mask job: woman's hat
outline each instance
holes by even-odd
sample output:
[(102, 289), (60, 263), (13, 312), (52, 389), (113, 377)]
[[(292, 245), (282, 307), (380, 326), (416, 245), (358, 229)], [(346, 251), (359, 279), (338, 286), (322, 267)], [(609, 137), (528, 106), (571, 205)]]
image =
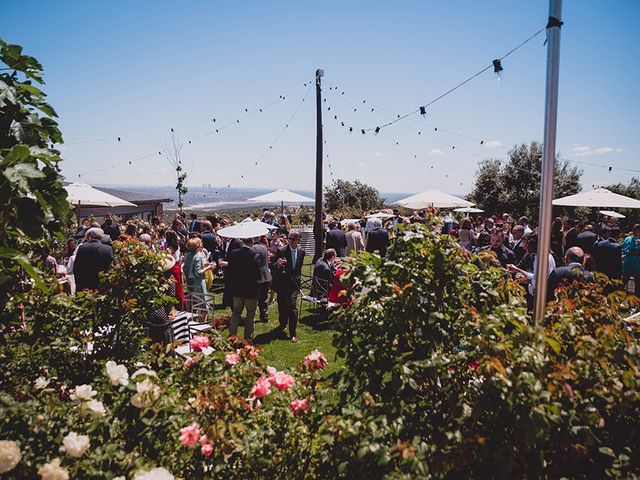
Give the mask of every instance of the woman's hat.
[(175, 259), (172, 255), (168, 253), (165, 253), (161, 255), (161, 262), (160, 260), (161, 267), (164, 272), (168, 271), (172, 269), (176, 263)]

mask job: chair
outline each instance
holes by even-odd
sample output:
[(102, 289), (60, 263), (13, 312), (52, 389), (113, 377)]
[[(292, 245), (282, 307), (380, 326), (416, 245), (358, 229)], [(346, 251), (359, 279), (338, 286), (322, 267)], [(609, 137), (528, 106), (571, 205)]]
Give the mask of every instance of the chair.
[(303, 279), (303, 284), (302, 289), (307, 288), (310, 294), (301, 295), (299, 308), (302, 312), (302, 302), (304, 301), (314, 305), (322, 309), (325, 314), (328, 310), (328, 304), (329, 282), (320, 278), (311, 276)]

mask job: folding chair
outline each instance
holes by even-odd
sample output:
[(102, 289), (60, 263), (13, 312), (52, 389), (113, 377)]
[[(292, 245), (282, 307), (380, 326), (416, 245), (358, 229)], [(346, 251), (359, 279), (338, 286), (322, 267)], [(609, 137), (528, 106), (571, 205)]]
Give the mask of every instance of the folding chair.
[(189, 344), (192, 335), (189, 326), (190, 315), (189, 312), (179, 312), (176, 316), (170, 323), (174, 342), (183, 342), (181, 345), (177, 346), (174, 350), (177, 354), (183, 356), (191, 352), (191, 348)]

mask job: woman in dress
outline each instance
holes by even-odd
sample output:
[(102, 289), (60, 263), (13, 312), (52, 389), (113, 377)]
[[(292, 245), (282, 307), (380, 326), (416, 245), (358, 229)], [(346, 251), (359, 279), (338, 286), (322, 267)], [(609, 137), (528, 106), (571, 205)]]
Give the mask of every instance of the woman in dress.
[(188, 240), (186, 244), (187, 253), (184, 258), (183, 271), (187, 281), (192, 309), (195, 308), (202, 311), (201, 320), (204, 323), (207, 319), (209, 307), (207, 303), (207, 292), (205, 275), (207, 271), (212, 270), (213, 266), (207, 262), (202, 251), (203, 247), (202, 240), (196, 237)]
[(563, 266), (564, 252), (564, 241), (563, 222), (561, 218), (557, 217), (552, 223), (551, 236), (551, 242), (550, 246), (551, 252), (553, 256), (557, 266)]
[(468, 251), (471, 251), (475, 242), (475, 235), (471, 219), (467, 216), (462, 222), (460, 230), (459, 229), (458, 234), (462, 248)]

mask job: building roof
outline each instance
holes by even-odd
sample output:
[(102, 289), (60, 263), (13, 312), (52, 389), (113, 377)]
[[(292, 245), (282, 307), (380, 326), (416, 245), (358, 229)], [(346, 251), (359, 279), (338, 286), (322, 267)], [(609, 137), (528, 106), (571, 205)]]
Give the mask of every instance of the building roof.
[(95, 188), (109, 194), (137, 205), (147, 203), (168, 203), (174, 200), (170, 198), (161, 198), (155, 197), (145, 193), (134, 192), (110, 188), (102, 187), (93, 187)]

